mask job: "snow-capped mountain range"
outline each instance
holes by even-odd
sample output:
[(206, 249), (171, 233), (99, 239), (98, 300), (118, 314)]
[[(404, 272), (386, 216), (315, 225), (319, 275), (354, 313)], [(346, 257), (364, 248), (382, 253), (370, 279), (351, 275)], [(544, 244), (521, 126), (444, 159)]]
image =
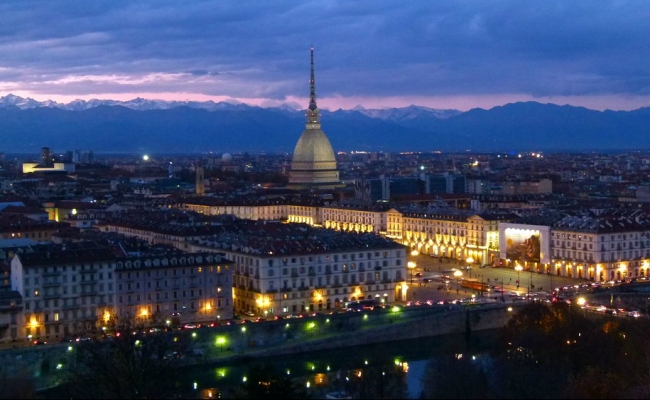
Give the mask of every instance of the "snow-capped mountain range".
[[(41, 102), (12, 95), (0, 97), (0, 131), (2, 138), (0, 152), (28, 152), (46, 146), (56, 149), (88, 148), (100, 152), (202, 152), (206, 150), (233, 152), (241, 151), (287, 152), (292, 150), (305, 126), (304, 111), (287, 104), (272, 109), (228, 102), (193, 102), (148, 100), (139, 98), (128, 101), (98, 100), (77, 100), (64, 105), (51, 101)], [(478, 108), (463, 112), (455, 110), (439, 110), (417, 106), (377, 110), (359, 107), (349, 110), (323, 111), (323, 127), (335, 150), (392, 151), (516, 151), (635, 150), (648, 149), (648, 127), (650, 123), (650, 107), (629, 111), (600, 111), (566, 105), (544, 104), (533, 102), (519, 102), (496, 107), (488, 110)]]
[[(68, 103), (60, 103), (52, 100), (38, 101), (31, 98), (25, 98), (11, 94), (0, 97), (0, 108), (15, 107), (23, 110), (44, 107), (55, 108), (73, 111), (80, 111), (102, 106), (120, 106), (139, 111), (163, 110), (181, 107), (187, 107), (211, 111), (224, 110), (242, 110), (256, 108), (234, 100), (226, 102), (219, 102), (207, 101), (203, 102), (191, 101), (175, 101), (153, 100), (138, 98), (126, 101), (90, 99), (86, 100), (77, 99)], [(462, 111), (446, 109), (435, 109), (412, 105), (404, 108), (376, 109), (368, 109), (358, 106), (351, 110), (358, 112), (368, 117), (388, 121), (402, 121), (412, 119), (427, 113), (437, 118), (444, 119), (460, 114)], [(284, 112), (302, 112), (303, 110), (294, 108), (289, 105), (283, 105), (274, 108)]]

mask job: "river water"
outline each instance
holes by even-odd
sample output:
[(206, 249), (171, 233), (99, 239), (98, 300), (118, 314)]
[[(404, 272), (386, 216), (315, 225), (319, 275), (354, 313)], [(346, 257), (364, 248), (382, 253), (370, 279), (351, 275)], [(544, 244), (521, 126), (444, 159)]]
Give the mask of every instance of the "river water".
[(206, 366), (195, 366), (181, 370), (178, 375), (179, 383), (196, 391), (197, 397), (214, 398), (245, 381), (248, 369), (253, 365), (269, 365), (276, 371), (281, 371), (301, 383), (317, 397), (326, 393), (343, 389), (340, 382), (354, 370), (379, 363), (386, 365), (391, 364), (406, 371), (406, 384), (410, 398), (418, 398), (422, 390), (421, 379), (427, 367), (429, 360), (442, 356), (459, 355), (470, 357), (484, 357), (488, 350), (492, 348), (496, 339), (496, 331), (473, 332), (469, 338), (462, 334), (413, 339), (293, 355), (258, 358), (243, 359), (221, 364)]

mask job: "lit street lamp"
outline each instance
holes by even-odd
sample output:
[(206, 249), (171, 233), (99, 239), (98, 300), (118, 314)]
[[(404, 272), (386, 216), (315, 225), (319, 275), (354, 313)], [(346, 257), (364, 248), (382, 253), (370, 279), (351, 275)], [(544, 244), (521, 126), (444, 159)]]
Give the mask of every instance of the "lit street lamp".
[(456, 276), (457, 282), (457, 295), (459, 292), (459, 281), (461, 276), (463, 275), (461, 271), (460, 270), (456, 270), (454, 273), (455, 278)]
[(523, 269), (524, 268), (520, 265), (517, 265), (515, 268), (518, 274), (517, 277), (517, 288), (519, 288), (520, 278), (520, 273)]
[(224, 337), (218, 337), (216, 343), (220, 346), (220, 350), (223, 351), (223, 345), (225, 344), (226, 340)]
[(413, 285), (413, 271), (416, 267), (417, 264), (415, 262), (411, 261), (410, 260), (407, 264), (408, 269), (409, 267), (410, 273), (410, 284)]
[(468, 264), (469, 276), (471, 279), (471, 272), (472, 264), (474, 263), (474, 259), (471, 256), (466, 259), (467, 264)]

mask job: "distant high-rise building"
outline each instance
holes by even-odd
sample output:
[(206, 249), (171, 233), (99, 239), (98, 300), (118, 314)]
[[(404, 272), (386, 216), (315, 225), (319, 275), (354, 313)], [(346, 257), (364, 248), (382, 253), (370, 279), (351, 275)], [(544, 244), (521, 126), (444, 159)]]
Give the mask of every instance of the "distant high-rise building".
[(311, 54), (310, 102), (306, 114), (306, 128), (299, 139), (295, 147), (291, 164), (288, 187), (299, 189), (313, 188), (318, 189), (328, 189), (340, 186), (339, 173), (334, 152), (329, 140), (321, 129), (320, 118), (320, 112), (316, 104), (314, 69), (314, 50), (312, 46)]
[(205, 194), (205, 190), (204, 169), (200, 160), (197, 164), (196, 169), (196, 194), (200, 196), (206, 195)]
[(44, 167), (52, 167), (54, 163), (54, 156), (49, 147), (43, 147), (41, 151), (41, 165)]
[(445, 173), (429, 174), (421, 174), (420, 177), (425, 185), (425, 193), (430, 194), (449, 194), (454, 193), (456, 194), (468, 192), (466, 179), (464, 175), (451, 173), (452, 172), (443, 172)]

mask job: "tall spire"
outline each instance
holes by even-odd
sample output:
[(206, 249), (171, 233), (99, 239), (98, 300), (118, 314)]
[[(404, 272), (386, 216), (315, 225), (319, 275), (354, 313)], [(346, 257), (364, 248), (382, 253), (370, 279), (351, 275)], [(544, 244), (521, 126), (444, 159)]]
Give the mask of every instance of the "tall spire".
[(310, 97), (309, 110), (313, 110), (317, 109), (316, 100), (315, 89), (314, 66), (314, 48), (315, 47), (311, 46), (311, 64), (310, 87)]
[(311, 64), (310, 87), (310, 100), (308, 108), (306, 113), (307, 121), (307, 128), (316, 129), (320, 129), (320, 120), (319, 116), (320, 112), (316, 104), (315, 84), (314, 71), (314, 48), (315, 47), (311, 46)]

